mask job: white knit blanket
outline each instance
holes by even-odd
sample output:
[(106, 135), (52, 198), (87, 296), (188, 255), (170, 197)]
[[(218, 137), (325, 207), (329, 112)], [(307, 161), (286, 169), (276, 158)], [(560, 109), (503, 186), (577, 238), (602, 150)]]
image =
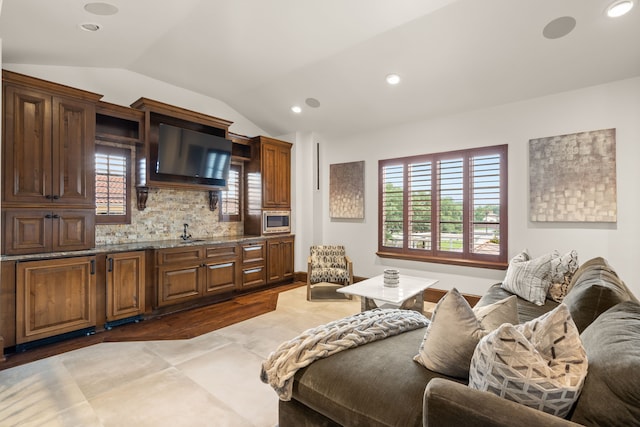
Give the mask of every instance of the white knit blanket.
[(317, 359), (324, 358), (341, 351), (428, 325), (429, 320), (419, 312), (409, 310), (393, 309), (376, 309), (363, 312), (307, 330), (298, 336), (287, 342), (282, 343), (263, 363), (260, 375), (261, 381), (273, 387), (281, 400), (287, 401), (291, 399), (293, 384), (293, 377), (298, 370), (307, 366)]

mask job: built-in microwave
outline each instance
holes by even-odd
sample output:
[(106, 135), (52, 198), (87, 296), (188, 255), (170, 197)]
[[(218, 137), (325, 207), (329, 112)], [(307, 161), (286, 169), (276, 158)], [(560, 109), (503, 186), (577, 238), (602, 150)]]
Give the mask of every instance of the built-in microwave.
[(280, 233), (290, 233), (291, 229), (290, 224), (290, 211), (278, 211), (264, 210), (263, 213), (262, 230), (263, 234)]

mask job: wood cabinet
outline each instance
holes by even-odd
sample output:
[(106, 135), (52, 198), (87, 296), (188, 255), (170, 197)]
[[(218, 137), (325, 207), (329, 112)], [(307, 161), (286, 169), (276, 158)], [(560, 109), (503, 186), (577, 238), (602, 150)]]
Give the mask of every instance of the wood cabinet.
[(267, 257), (268, 261), (267, 276), (267, 282), (270, 284), (293, 279), (294, 275), (294, 236), (288, 236), (286, 237), (270, 239), (267, 242)]
[(181, 248), (160, 249), (156, 253), (157, 277), (157, 308), (191, 301), (203, 297), (234, 291), (237, 285), (239, 255), (237, 243), (208, 246), (196, 246)]
[(106, 261), (106, 318), (107, 322), (114, 322), (143, 314), (145, 309), (145, 283), (146, 276), (145, 251), (134, 251), (132, 252), (116, 253), (108, 255)]
[(95, 211), (84, 209), (48, 209), (28, 208), (16, 209), (10, 208), (5, 210), (3, 217), (4, 246), (8, 254), (25, 254), (56, 251), (67, 251), (87, 249), (94, 246), (95, 238)]
[(260, 142), (261, 152), (262, 186), (263, 208), (290, 208), (290, 181), (291, 159), (291, 144), (286, 142), (264, 137), (258, 137)]
[(20, 344), (74, 331), (95, 327), (95, 284), (95, 257), (91, 256), (17, 263), (16, 269), (16, 343)]
[[(55, 242), (46, 246), (33, 245), (31, 236), (12, 236), (11, 245), (5, 244), (3, 249), (6, 254), (21, 254), (57, 250), (55, 246), (56, 236), (48, 235), (61, 227), (69, 231), (73, 228), (85, 234), (79, 238), (72, 237), (74, 249), (88, 249), (94, 245), (94, 220), (87, 221), (87, 215), (95, 213), (95, 168), (94, 147), (95, 125), (95, 104), (101, 96), (3, 70), (3, 130), (2, 147), (3, 181), (2, 193), (3, 211), (13, 210), (10, 216), (13, 220), (18, 216), (25, 217), (23, 209), (33, 209), (33, 216), (18, 226), (36, 233), (41, 231), (46, 235), (36, 236), (35, 240)], [(71, 209), (84, 209), (86, 214), (73, 220), (74, 224), (66, 223), (59, 212)], [(44, 219), (63, 219), (57, 224), (46, 224)], [(13, 225), (4, 228), (5, 232), (14, 231)], [(37, 213), (45, 216), (38, 221), (34, 218)], [(26, 242), (21, 241), (22, 237), (28, 237)]]
[(243, 289), (264, 285), (267, 283), (266, 278), (266, 243), (264, 239), (241, 244), (242, 258), (242, 276), (240, 284), (240, 288)]
[(291, 144), (287, 142), (262, 136), (252, 138), (252, 150), (251, 161), (245, 165), (245, 192), (244, 225), (245, 233), (252, 235), (262, 235), (262, 223), (263, 219), (262, 214), (263, 209), (289, 210), (291, 206)]

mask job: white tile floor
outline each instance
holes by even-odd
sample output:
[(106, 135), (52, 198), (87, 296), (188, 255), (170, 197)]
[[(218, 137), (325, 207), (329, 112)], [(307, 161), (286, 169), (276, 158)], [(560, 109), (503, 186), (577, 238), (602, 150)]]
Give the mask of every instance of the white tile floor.
[(80, 426), (84, 427), (169, 426), (261, 426), (268, 427), (277, 425), (277, 397), (274, 391), (259, 379), (261, 362), (281, 343), (307, 329), (358, 312), (360, 308), (359, 300), (332, 302), (306, 301), (306, 288), (302, 287), (280, 294), (276, 311), (189, 340), (138, 342), (104, 343), (59, 355), (0, 372), (0, 426)]

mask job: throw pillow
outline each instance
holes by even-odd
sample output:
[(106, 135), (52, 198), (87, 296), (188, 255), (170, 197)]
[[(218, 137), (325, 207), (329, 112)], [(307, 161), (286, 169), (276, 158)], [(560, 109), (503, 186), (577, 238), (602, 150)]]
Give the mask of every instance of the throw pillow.
[(446, 375), (459, 378), (468, 378), (469, 368), (474, 349), (481, 338), (488, 333), (494, 325), (499, 325), (506, 322), (518, 323), (516, 297), (514, 296), (482, 308), (477, 315), (457, 289), (453, 288), (438, 303), (434, 309), (430, 323), (426, 331), (418, 353), (413, 359), (430, 370)]
[(534, 259), (530, 259), (528, 254), (525, 250), (512, 259), (509, 264), (505, 278), (501, 286), (506, 290), (517, 295), (526, 300), (540, 306), (544, 305), (548, 289), (551, 284), (551, 270), (552, 260), (559, 256), (556, 252), (539, 257)]
[(567, 294), (571, 288), (571, 281), (574, 274), (577, 270), (579, 266), (578, 261), (577, 251), (573, 250), (552, 260), (551, 273), (551, 283), (547, 296), (557, 302), (561, 302)]
[(501, 397), (562, 417), (566, 416), (579, 396), (587, 373), (587, 357), (577, 329), (566, 306), (562, 304), (555, 309), (536, 319), (521, 325), (503, 325), (482, 339), (474, 351), (470, 368), (469, 387), (479, 390), (491, 392)]

